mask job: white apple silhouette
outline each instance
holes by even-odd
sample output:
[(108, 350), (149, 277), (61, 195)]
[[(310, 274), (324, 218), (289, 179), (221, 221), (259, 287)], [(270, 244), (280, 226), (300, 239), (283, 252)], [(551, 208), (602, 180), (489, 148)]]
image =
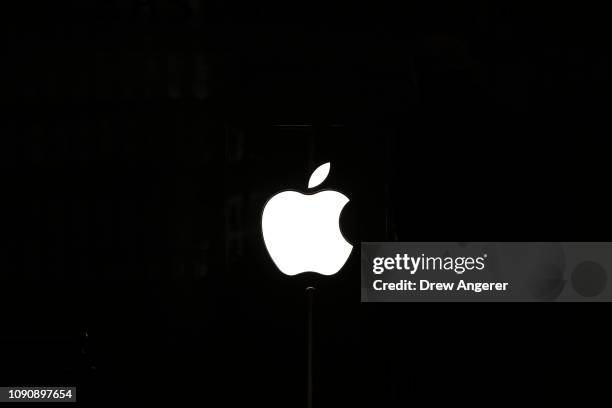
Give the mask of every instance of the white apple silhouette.
[[(352, 250), (352, 245), (346, 241), (341, 232), (339, 220), (342, 209), (350, 200), (339, 191), (325, 190), (314, 194), (305, 194), (295, 191), (284, 191), (271, 197), (264, 207), (262, 218), (262, 229), (265, 245), (272, 259), (281, 272), (287, 275), (294, 275), (305, 272), (314, 272), (325, 275), (332, 275), (338, 272), (346, 262)], [(310, 177), (308, 188), (317, 187), (327, 176), (330, 169), (330, 163), (325, 163), (317, 168)]]

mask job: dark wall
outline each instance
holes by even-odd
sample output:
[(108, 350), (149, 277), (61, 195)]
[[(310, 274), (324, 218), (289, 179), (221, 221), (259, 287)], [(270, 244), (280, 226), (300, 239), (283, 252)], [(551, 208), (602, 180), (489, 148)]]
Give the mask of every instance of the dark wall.
[(284, 406), (305, 404), (305, 285), (317, 285), (315, 309), (315, 400), (317, 406), (405, 406), (410, 403), (494, 403), (509, 398), (544, 403), (570, 392), (583, 393), (583, 379), (597, 389), (599, 383), (589, 365), (577, 373), (568, 363), (594, 364), (605, 358), (601, 311), (502, 305), (493, 307), (360, 304), (357, 251), (341, 273), (327, 280), (308, 275), (293, 279), (283, 278), (267, 257), (260, 234), (258, 217), (267, 198), (282, 188), (304, 188), (312, 171), (324, 161), (333, 163), (326, 186), (346, 192), (351, 199), (342, 216), (344, 234), (353, 243), (382, 240), (427, 241), (558, 241), (605, 240), (609, 229), (607, 127), (609, 61), (603, 13), (591, 9), (477, 2), (449, 5), (420, 2), (358, 5), (351, 1), (331, 4), (168, 0), (21, 3), (1, 17), (8, 41), (3, 55), (4, 79), (0, 100), (6, 117), (0, 122), (3, 206), (0, 298), (5, 324), (0, 331), (0, 378), (5, 385), (78, 385), (82, 402), (110, 404), (114, 392), (132, 402), (155, 401), (163, 397), (229, 406)]

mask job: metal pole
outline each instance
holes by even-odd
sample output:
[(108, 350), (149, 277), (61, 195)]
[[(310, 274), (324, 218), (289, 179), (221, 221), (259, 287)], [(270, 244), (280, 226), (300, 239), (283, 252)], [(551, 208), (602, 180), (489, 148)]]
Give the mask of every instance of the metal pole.
[(308, 375), (307, 398), (307, 407), (312, 408), (313, 384), (313, 373), (312, 369), (313, 353), (313, 300), (315, 288), (311, 286), (306, 288), (307, 297), (308, 321)]

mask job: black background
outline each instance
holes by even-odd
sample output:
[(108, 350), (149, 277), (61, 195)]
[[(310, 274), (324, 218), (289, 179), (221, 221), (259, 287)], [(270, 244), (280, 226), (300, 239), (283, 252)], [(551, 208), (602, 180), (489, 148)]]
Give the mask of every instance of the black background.
[(265, 252), (258, 220), (265, 200), (282, 188), (304, 189), (312, 171), (326, 160), (333, 164), (325, 186), (345, 192), (351, 199), (342, 216), (343, 233), (357, 248), (360, 241), (592, 241), (609, 239), (609, 87), (610, 63), (606, 12), (587, 5), (467, 2), (333, 3), (166, 0), (18, 2), (1, 14), (4, 41), (0, 161), (3, 165), (0, 360), (1, 385), (77, 385), (79, 403), (107, 405), (120, 398), (136, 404), (176, 398), (176, 405), (255, 406), (306, 406), (306, 285), (315, 285), (315, 407), (386, 407), (447, 404), (552, 404), (573, 398), (585, 406), (604, 396), (602, 368), (609, 366), (608, 314), (596, 305), (503, 305), (359, 304), (358, 250), (338, 276), (287, 278), (277, 271)]

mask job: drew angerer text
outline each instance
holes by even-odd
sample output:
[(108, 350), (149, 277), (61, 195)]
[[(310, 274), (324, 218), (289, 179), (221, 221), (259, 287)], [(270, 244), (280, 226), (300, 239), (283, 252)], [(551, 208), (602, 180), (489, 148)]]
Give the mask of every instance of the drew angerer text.
[(423, 279), (418, 281), (406, 280), (401, 280), (397, 282), (384, 282), (381, 280), (375, 280), (373, 283), (374, 290), (381, 291), (466, 291), (479, 293), (489, 291), (506, 291), (508, 286), (508, 282), (465, 282), (463, 279), (458, 282), (433, 282)]

